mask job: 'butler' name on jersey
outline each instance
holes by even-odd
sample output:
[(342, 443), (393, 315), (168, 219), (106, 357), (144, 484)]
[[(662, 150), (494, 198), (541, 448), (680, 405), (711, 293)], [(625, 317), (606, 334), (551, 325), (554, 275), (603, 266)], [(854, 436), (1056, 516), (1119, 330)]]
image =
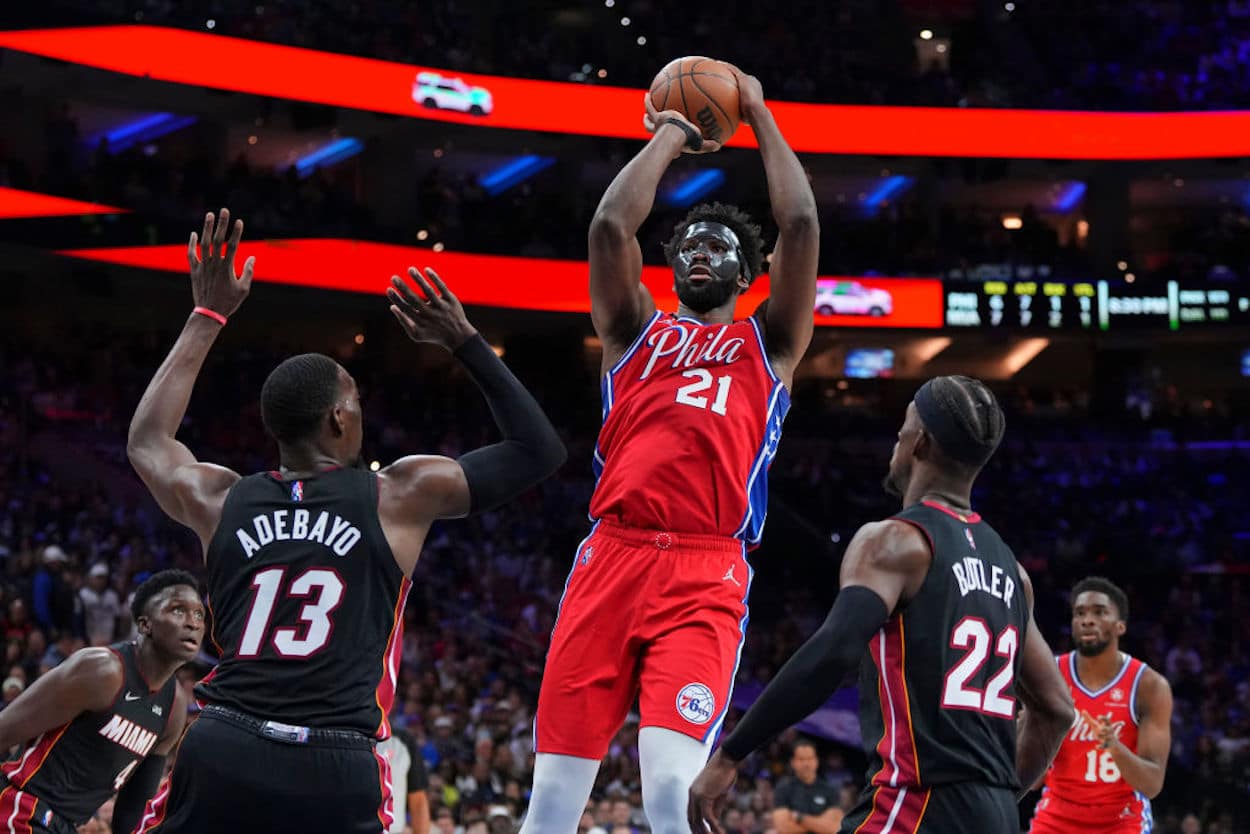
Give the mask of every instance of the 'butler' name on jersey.
[(1003, 601), (1010, 610), (1012, 604), (1015, 582), (1007, 571), (997, 565), (987, 566), (979, 557), (969, 556), (952, 563), (951, 568), (959, 588), (960, 596), (964, 597), (974, 591), (986, 593)]
[(323, 511), (315, 514), (305, 509), (280, 509), (254, 516), (249, 524), (237, 529), (236, 536), (243, 549), (245, 558), (250, 558), (263, 547), (275, 541), (301, 540), (320, 543), (340, 556), (345, 556), (361, 540), (361, 530), (336, 514)]

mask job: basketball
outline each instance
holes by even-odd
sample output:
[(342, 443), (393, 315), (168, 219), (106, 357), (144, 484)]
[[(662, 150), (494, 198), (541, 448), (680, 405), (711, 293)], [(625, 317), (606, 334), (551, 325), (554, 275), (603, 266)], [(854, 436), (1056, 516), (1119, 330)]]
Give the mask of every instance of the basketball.
[(702, 56), (689, 56), (673, 60), (661, 69), (650, 86), (649, 93), (652, 103), (657, 110), (675, 110), (683, 114), (700, 129), (705, 139), (723, 144), (734, 134), (740, 121), (739, 92), (736, 76), (724, 62)]

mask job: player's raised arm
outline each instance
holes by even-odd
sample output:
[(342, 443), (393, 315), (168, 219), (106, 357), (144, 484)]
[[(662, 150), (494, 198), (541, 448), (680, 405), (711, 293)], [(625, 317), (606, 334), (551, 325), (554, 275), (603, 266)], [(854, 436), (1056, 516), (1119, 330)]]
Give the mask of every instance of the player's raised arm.
[(127, 446), (129, 460), (163, 510), (172, 518), (194, 529), (206, 546), (217, 525), (225, 495), (240, 476), (227, 468), (201, 462), (175, 437), (187, 408), (196, 379), (210, 348), (230, 315), (234, 313), (249, 293), (253, 275), (254, 258), (248, 258), (241, 274), (236, 276), (234, 259), (244, 226), (237, 219), (227, 242), (230, 214), (224, 207), (216, 219), (211, 212), (206, 215), (202, 237), (191, 234), (188, 251), (194, 309), (173, 347), (147, 387), (130, 423)]
[(65, 661), (40, 677), (11, 704), (0, 713), (0, 750), (7, 750), (17, 744), (32, 740), (45, 732), (67, 724), (83, 712), (104, 709), (111, 705), (124, 679), (122, 664), (115, 653), (107, 648), (88, 648), (77, 651)]
[(1020, 566), (1021, 587), (1029, 607), (1029, 620), (1022, 650), (1017, 689), (1024, 710), (1019, 720), (1017, 730), (1016, 771), (1022, 795), (1033, 787), (1044, 774), (1058, 751), (1064, 736), (1073, 724), (1075, 713), (1072, 696), (1056, 665), (1055, 656), (1037, 626), (1033, 616), (1034, 596), (1030, 578), (1024, 568)]
[(650, 294), (640, 282), (642, 263), (641, 249), (636, 237), (638, 230), (651, 212), (659, 182), (673, 160), (685, 150), (703, 153), (717, 150), (720, 144), (703, 139), (698, 129), (677, 111), (656, 111), (647, 96), (645, 125), (654, 135), (644, 147), (615, 177), (602, 198), (591, 222), (588, 237), (592, 323), (605, 348), (605, 367), (613, 363), (606, 361), (624, 351), (637, 335), (644, 321), (654, 312), (655, 306)]
[(846, 676), (858, 664), (872, 635), (884, 624), (900, 601), (917, 592), (933, 559), (926, 538), (917, 528), (905, 522), (889, 520), (862, 526), (849, 545), (840, 570), (840, 591), (826, 621), (787, 661), (721, 745), (691, 787), (688, 811), (692, 833), (701, 834), (704, 823), (720, 834), (719, 820), (724, 798), (736, 778), (738, 763), (770, 738), (813, 712), (836, 690)]
[[(412, 341), (437, 344), (452, 352), (474, 379), (486, 399), (503, 438), (501, 442), (466, 453), (456, 460), (438, 456), (421, 455), (404, 457), (383, 470), (380, 476), (386, 486), (381, 510), (384, 522), (402, 528), (427, 526), (433, 519), (458, 517), (499, 506), (554, 473), (566, 460), (567, 450), (540, 406), (469, 322), (459, 301), (434, 271), (427, 268), (424, 276), (413, 267), (408, 274), (421, 291), (421, 296), (396, 275), (388, 292), (392, 312)], [(417, 547), (408, 559), (397, 553), (407, 574), (415, 564)]]
[(764, 100), (760, 81), (734, 67), (738, 80), (742, 120), (751, 126), (758, 141), (767, 179), (771, 208), (779, 233), (769, 269), (770, 295), (764, 314), (766, 340), (771, 358), (785, 369), (787, 378), (806, 352), (812, 337), (819, 249), (819, 223), (815, 198), (805, 171), (779, 129)]
[(1115, 726), (1105, 719), (1086, 718), (1099, 734), (1101, 748), (1109, 751), (1122, 776), (1132, 789), (1143, 794), (1149, 799), (1156, 797), (1163, 787), (1171, 742), (1170, 725), (1173, 703), (1170, 686), (1164, 677), (1152, 669), (1147, 669), (1143, 674), (1136, 701), (1140, 712), (1136, 751), (1130, 749), (1120, 741)]

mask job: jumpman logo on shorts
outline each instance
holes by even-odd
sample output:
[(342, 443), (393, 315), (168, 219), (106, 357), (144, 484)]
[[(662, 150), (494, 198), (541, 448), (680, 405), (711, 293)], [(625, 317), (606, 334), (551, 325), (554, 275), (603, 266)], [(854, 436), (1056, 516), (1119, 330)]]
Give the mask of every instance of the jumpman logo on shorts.
[(741, 587), (741, 584), (734, 575), (734, 566), (730, 565), (726, 573), (722, 578), (722, 581), (731, 581), (737, 586)]

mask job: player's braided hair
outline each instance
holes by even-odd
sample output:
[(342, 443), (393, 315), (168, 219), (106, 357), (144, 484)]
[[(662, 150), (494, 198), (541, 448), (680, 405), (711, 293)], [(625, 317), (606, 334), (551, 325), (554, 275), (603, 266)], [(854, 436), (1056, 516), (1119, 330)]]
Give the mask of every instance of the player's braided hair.
[(944, 427), (951, 436), (944, 437), (938, 432), (935, 438), (946, 454), (962, 463), (981, 466), (994, 454), (1005, 432), (1005, 416), (995, 396), (982, 381), (966, 376), (953, 375), (934, 378), (927, 385), (934, 401), (944, 414)]
[(132, 616), (136, 621), (142, 616), (146, 615), (146, 610), (151, 600), (167, 588), (179, 585), (186, 585), (198, 591), (198, 582), (194, 576), (185, 570), (173, 569), (167, 569), (155, 573), (142, 582), (135, 591), (130, 608)]
[(1129, 603), (1126, 593), (1119, 587), (1108, 579), (1100, 576), (1091, 576), (1083, 579), (1074, 586), (1071, 592), (1071, 599), (1073, 603), (1080, 594), (1089, 591), (1106, 594), (1116, 608), (1120, 619), (1127, 622), (1129, 614)]
[(330, 357), (316, 353), (307, 353), (287, 358), (271, 372), (264, 383), (261, 394), (261, 412), (264, 425), (268, 433), (281, 444), (294, 444), (308, 439), (315, 433), (338, 394), (338, 364)]
[(664, 253), (667, 261), (670, 265), (674, 262), (682, 239), (690, 226), (699, 222), (719, 222), (732, 230), (738, 238), (749, 277), (752, 283), (762, 270), (763, 262), (763, 239), (761, 227), (753, 222), (751, 216), (734, 205), (717, 202), (695, 205), (683, 219), (675, 225), (673, 234), (664, 245)]

